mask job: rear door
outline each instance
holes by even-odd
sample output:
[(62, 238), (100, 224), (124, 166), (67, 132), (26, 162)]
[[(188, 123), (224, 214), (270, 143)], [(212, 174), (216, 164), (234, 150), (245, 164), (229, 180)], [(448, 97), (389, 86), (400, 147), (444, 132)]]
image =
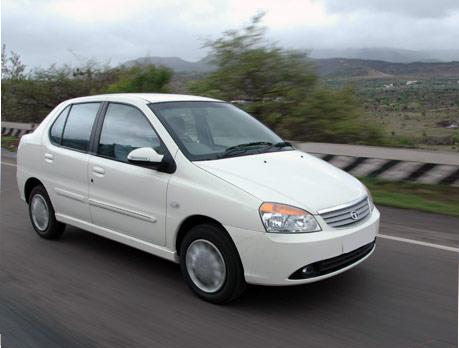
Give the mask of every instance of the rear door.
[(89, 145), (96, 117), (101, 105), (100, 101), (74, 104), (67, 106), (54, 121), (49, 132), (45, 138), (43, 158), (46, 177), (45, 181), (52, 201), (57, 214), (87, 222), (91, 222), (88, 203), (88, 176), (87, 172), (89, 157)]
[(101, 126), (100, 133), (95, 139), (94, 154), (89, 158), (88, 175), (90, 179), (89, 197), (90, 211), (94, 224), (118, 233), (157, 245), (165, 245), (166, 193), (168, 184), (171, 174), (160, 172), (154, 169), (133, 164), (128, 162), (127, 157), (130, 151), (142, 147), (151, 147), (161, 154), (165, 154), (166, 149), (150, 122), (140, 109), (130, 104), (111, 102), (107, 105), (105, 114), (100, 121)]

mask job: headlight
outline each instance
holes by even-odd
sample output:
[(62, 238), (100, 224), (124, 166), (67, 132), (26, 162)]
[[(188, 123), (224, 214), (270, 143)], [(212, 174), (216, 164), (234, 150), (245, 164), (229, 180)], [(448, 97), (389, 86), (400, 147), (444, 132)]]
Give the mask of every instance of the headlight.
[(373, 199), (371, 193), (367, 187), (365, 186), (367, 193), (368, 197), (368, 201), (370, 210), (370, 212), (373, 211), (374, 207), (375, 207), (374, 204)]
[(287, 205), (274, 203), (263, 203), (259, 209), (261, 218), (267, 232), (278, 233), (300, 233), (321, 231), (321, 229), (313, 215), (304, 210)]

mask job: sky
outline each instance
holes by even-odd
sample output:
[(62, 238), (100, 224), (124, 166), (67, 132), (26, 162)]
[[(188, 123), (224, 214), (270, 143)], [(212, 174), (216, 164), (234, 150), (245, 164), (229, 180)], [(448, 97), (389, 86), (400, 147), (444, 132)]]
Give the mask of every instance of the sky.
[(459, 0), (213, 0), (197, 0), (191, 1), (164, 0), (1, 0), (1, 14), (2, 44), (6, 44), (8, 50), (14, 50), (20, 54), (23, 62), (32, 67), (46, 67), (54, 63), (78, 64), (90, 59), (114, 65), (143, 56), (177, 56), (194, 62), (207, 54), (202, 47), (205, 40), (217, 38), (223, 31), (240, 27), (249, 22), (250, 18), (261, 11), (266, 13), (263, 23), (267, 28), (269, 37), (285, 48), (306, 49), (389, 47), (417, 50), (444, 49), (459, 49)]

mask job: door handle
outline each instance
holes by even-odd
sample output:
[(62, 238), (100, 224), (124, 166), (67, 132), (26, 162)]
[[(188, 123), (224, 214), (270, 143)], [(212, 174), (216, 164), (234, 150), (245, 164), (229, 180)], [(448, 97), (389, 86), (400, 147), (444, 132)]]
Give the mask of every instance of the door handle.
[(105, 172), (104, 168), (98, 166), (94, 166), (92, 169), (93, 172), (102, 176), (106, 173)]
[(49, 153), (45, 153), (44, 158), (45, 156), (45, 161), (49, 163), (53, 162), (54, 158), (54, 155)]

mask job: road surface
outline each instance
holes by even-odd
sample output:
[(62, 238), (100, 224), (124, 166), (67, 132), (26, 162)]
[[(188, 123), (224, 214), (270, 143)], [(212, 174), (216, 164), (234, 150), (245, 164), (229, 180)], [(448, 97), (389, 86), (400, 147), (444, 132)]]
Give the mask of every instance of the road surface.
[[(197, 299), (185, 285), (177, 265), (134, 249), (75, 228), (68, 228), (60, 241), (45, 241), (36, 235), (28, 220), (26, 204), (18, 199), (13, 159), (2, 158), (1, 187), (0, 292), (0, 330), (4, 347), (86, 347), (197, 347), (265, 347), (418, 347), (457, 347), (458, 255), (456, 251), (380, 238), (374, 255), (361, 265), (339, 276), (321, 282), (295, 287), (268, 287), (250, 286), (241, 299), (226, 306), (216, 306)], [(381, 207), (383, 217), (381, 234), (457, 248), (459, 244), (459, 219), (443, 216)]]

